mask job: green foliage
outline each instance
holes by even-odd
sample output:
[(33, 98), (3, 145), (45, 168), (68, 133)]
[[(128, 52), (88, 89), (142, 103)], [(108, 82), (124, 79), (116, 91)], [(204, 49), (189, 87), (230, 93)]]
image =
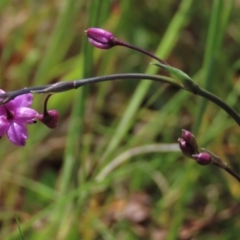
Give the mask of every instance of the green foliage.
[[(31, 240), (54, 239), (82, 239), (86, 240), (105, 239), (198, 239), (238, 239), (240, 223), (238, 217), (240, 194), (238, 182), (214, 166), (202, 167), (183, 157), (176, 144), (182, 128), (194, 129), (199, 145), (222, 157), (236, 172), (240, 172), (238, 161), (240, 127), (219, 108), (195, 95), (172, 86), (144, 81), (134, 82), (125, 80), (97, 84), (52, 96), (49, 102), (49, 109), (59, 109), (61, 119), (57, 128), (51, 131), (39, 123), (29, 127), (29, 139), (25, 148), (14, 147), (5, 138), (1, 139), (1, 163), (0, 177), (2, 202), (0, 239), (8, 240), (23, 239)], [(0, 1), (0, 25), (1, 29), (0, 44), (0, 82), (2, 90), (9, 91), (25, 87), (115, 73), (133, 72), (160, 73), (160, 69), (150, 64), (152, 60), (142, 54), (120, 47), (115, 47), (107, 51), (94, 49), (87, 41), (83, 31), (89, 27), (103, 27), (120, 39), (153, 52), (174, 67), (168, 70), (180, 69), (188, 74), (196, 83), (224, 99), (228, 104), (239, 111), (238, 100), (240, 91), (239, 84), (239, 50), (240, 36), (239, 3), (225, 0), (203, 1), (184, 0), (114, 1), (73, 0), (51, 1), (5, 1)], [(45, 96), (35, 95), (34, 107), (41, 112)]]

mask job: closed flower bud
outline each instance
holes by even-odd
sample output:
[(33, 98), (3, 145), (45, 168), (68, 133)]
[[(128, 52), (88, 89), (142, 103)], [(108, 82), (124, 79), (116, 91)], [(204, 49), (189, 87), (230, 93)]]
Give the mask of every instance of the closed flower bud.
[(87, 36), (90, 43), (94, 46), (101, 49), (107, 49), (111, 48), (115, 45), (113, 40), (114, 38), (113, 34), (103, 29), (99, 28), (90, 28), (85, 31), (85, 32)]
[(198, 164), (203, 165), (207, 165), (211, 163), (212, 162), (212, 158), (210, 154), (206, 152), (202, 152), (198, 154), (193, 154), (192, 157), (196, 160)]
[(198, 153), (198, 152), (195, 147), (195, 146), (192, 145), (188, 143), (188, 142), (181, 138), (178, 139), (179, 146), (181, 150), (184, 155), (190, 158), (194, 158), (191, 156)]
[(48, 110), (47, 113), (41, 114), (38, 115), (37, 119), (44, 124), (49, 128), (53, 129), (57, 127), (58, 122), (59, 118), (59, 115), (57, 110)]
[(196, 140), (193, 134), (189, 131), (182, 129), (182, 139), (185, 141), (194, 148), (195, 148), (195, 151), (198, 151), (198, 148)]
[(53, 129), (57, 126), (59, 118), (59, 115), (57, 110), (47, 110), (47, 104), (49, 99), (51, 95), (48, 95), (45, 100), (44, 103), (44, 105), (43, 114), (39, 114), (37, 117), (38, 120), (49, 128)]
[(180, 150), (181, 148), (182, 153), (186, 156), (190, 158), (194, 158), (193, 157), (192, 155), (197, 154), (199, 153), (198, 148), (198, 146), (194, 136), (191, 132), (183, 129), (182, 132), (182, 138), (180, 138), (178, 139)]

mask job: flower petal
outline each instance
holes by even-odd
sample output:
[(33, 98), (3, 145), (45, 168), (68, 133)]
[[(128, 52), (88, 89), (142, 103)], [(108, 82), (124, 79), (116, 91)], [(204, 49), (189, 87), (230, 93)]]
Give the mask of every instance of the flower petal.
[(17, 108), (22, 107), (30, 107), (32, 103), (33, 99), (33, 95), (30, 93), (22, 95), (21, 95), (12, 100), (6, 104), (6, 106), (8, 109), (13, 111), (14, 110)]
[[(4, 106), (1, 105), (0, 108), (0, 116), (5, 115), (6, 115), (6, 112)], [(0, 94), (1, 94), (5, 93), (1, 88), (0, 90)]]
[(15, 108), (14, 115), (14, 121), (18, 121), (18, 122), (20, 121), (24, 123), (26, 123), (26, 122), (34, 120), (38, 115), (38, 112), (33, 109), (26, 107), (21, 107), (16, 109)]
[(5, 106), (0, 105), (0, 116), (6, 116), (6, 111), (4, 107)]
[(2, 137), (7, 131), (10, 125), (9, 121), (7, 120), (5, 116), (1, 116), (0, 119), (0, 137)]
[(7, 135), (10, 141), (14, 144), (18, 146), (24, 146), (26, 143), (27, 137), (28, 139), (28, 134), (26, 125), (21, 123), (13, 122), (12, 122), (7, 132)]

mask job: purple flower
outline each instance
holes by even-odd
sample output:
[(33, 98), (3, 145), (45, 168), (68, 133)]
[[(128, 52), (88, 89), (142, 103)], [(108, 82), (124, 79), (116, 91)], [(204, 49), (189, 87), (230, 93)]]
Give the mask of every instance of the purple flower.
[[(4, 105), (0, 106), (0, 137), (1, 137), (6, 133), (7, 136), (10, 141), (14, 144), (18, 146), (24, 146), (28, 137), (28, 133), (27, 129), (26, 124), (30, 124), (34, 122), (34, 121), (38, 115), (38, 112), (31, 108), (30, 107), (32, 103), (33, 99), (33, 96), (30, 92), (29, 94), (21, 95), (10, 101)], [(0, 94), (5, 93), (4, 91), (0, 89)]]

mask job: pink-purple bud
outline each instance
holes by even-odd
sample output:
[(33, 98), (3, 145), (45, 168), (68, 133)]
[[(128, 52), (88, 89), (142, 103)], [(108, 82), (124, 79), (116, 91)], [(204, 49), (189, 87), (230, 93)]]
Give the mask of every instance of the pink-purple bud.
[(192, 157), (196, 160), (198, 164), (203, 165), (207, 165), (211, 163), (212, 162), (212, 158), (210, 154), (206, 152), (202, 152), (198, 154), (193, 154)]
[(190, 158), (193, 158), (192, 155), (198, 153), (195, 148), (196, 147), (194, 147), (190, 144), (185, 141), (184, 139), (180, 138), (178, 140), (179, 146), (181, 150), (184, 155)]
[(113, 40), (114, 38), (113, 34), (112, 33), (100, 28), (90, 28), (85, 31), (85, 32), (87, 36), (90, 43), (94, 46), (101, 49), (108, 49), (114, 46), (115, 45)]
[(193, 134), (189, 131), (182, 129), (182, 139), (184, 140), (189, 144), (193, 146), (197, 149), (198, 148), (197, 145), (196, 140)]
[(49, 100), (49, 98), (53, 95), (49, 94), (46, 98), (44, 102), (44, 105), (43, 114), (39, 114), (37, 117), (37, 119), (48, 127), (52, 129), (56, 128), (59, 119), (59, 115), (57, 110), (47, 110), (47, 104)]
[(194, 154), (198, 154), (198, 146), (194, 136), (191, 132), (188, 131), (183, 129), (182, 132), (182, 138), (178, 138), (179, 146), (183, 154), (190, 158), (194, 158), (191, 156)]
[(52, 129), (56, 128), (58, 123), (59, 117), (58, 111), (56, 110), (48, 110), (47, 113), (41, 114), (38, 115), (37, 119), (48, 127)]

